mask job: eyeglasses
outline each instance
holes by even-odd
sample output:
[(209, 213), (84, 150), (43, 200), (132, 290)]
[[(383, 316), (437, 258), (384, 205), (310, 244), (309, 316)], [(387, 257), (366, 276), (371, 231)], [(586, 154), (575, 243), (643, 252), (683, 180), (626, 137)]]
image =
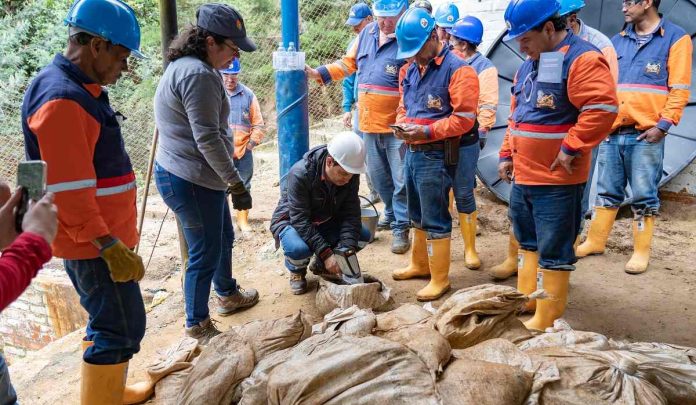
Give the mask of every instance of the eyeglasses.
[(235, 57), (239, 57), (240, 55), (240, 50), (237, 46), (229, 44), (227, 41), (223, 41), (222, 44), (229, 48), (233, 53), (233, 54)]
[(641, 3), (642, 3), (643, 0), (622, 0), (622, 4), (624, 8), (629, 8)]

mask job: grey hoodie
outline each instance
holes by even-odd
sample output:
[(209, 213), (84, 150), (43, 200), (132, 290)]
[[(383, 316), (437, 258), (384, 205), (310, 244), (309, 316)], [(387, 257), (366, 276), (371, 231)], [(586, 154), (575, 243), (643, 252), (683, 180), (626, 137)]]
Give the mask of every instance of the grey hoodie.
[(197, 185), (216, 190), (225, 190), (227, 186), (239, 182), (240, 178), (233, 162), (233, 137), (228, 128), (229, 105), (220, 73), (207, 63), (197, 58), (188, 56), (181, 58), (169, 64), (157, 87), (154, 102), (155, 122), (159, 132), (159, 145), (156, 158), (158, 164), (171, 173)]

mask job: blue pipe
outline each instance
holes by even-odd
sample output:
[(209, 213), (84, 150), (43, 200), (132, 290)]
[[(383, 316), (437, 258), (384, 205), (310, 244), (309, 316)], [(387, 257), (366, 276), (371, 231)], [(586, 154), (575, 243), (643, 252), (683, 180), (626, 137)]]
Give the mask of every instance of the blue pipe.
[[(285, 179), (288, 172), (295, 163), (300, 160), (309, 148), (308, 86), (304, 70), (275, 71), (276, 83), (276, 103), (278, 135), (278, 146), (280, 166), (280, 188), (284, 191), (286, 183)], [(282, 36), (284, 47), (288, 48), (290, 42), (294, 43), (296, 50), (300, 50), (299, 35), (299, 7), (298, 0), (281, 0)]]

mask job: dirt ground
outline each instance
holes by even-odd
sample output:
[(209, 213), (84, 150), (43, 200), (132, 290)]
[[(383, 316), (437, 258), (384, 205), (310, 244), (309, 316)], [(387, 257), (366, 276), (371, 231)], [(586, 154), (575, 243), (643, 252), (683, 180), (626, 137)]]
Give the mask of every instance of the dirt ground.
[[(638, 276), (628, 275), (622, 270), (632, 251), (632, 237), (627, 213), (616, 223), (605, 255), (582, 259), (571, 279), (570, 301), (564, 317), (574, 329), (599, 332), (613, 338), (635, 341), (651, 341), (696, 346), (696, 272), (696, 206), (665, 201), (662, 215), (658, 218), (651, 264), (648, 272)], [(233, 253), (233, 273), (242, 286), (259, 290), (262, 299), (257, 306), (225, 318), (213, 315), (221, 330), (253, 320), (278, 318), (302, 310), (318, 319), (314, 306), (316, 280), (310, 276), (311, 292), (297, 297), (289, 292), (288, 277), (267, 226), (279, 196), (277, 154), (272, 143), (255, 152), (256, 170), (252, 191), (254, 206), (250, 216), (254, 232), (251, 237), (236, 241)], [(148, 314), (148, 326), (141, 352), (131, 362), (129, 378), (137, 379), (143, 376), (145, 367), (157, 357), (157, 353), (183, 336), (183, 300), (180, 287), (181, 265), (179, 258), (176, 225), (171, 211), (165, 216), (167, 209), (155, 191), (149, 201), (141, 251), (145, 261), (152, 255), (142, 287), (148, 305), (156, 304)], [(77, 331), (11, 366), (11, 374), (22, 404), (79, 403), (79, 366), (81, 358), (77, 347), (84, 331)], [(507, 251), (507, 207), (495, 199), (490, 192), (482, 188), (477, 191), (482, 235), (476, 240), (483, 264), (483, 271), (472, 271), (464, 268), (462, 239), (457, 226), (453, 231), (451, 277), (452, 291), (491, 281), (484, 270), (502, 261)], [(426, 281), (392, 281), (390, 275), (392, 270), (407, 264), (409, 255), (393, 255), (389, 250), (391, 235), (387, 232), (378, 232), (378, 239), (359, 254), (362, 270), (388, 283), (396, 303), (415, 302), (415, 293)], [(517, 280), (513, 278), (504, 283), (515, 286)], [(432, 303), (436, 308), (443, 300)], [(214, 304), (211, 299), (211, 310), (214, 314)]]

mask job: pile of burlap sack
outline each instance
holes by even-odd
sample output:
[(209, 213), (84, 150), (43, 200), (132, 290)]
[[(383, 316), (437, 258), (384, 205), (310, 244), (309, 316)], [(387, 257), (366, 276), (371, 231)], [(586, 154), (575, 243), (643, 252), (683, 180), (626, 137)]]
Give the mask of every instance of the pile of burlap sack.
[(574, 331), (562, 320), (546, 333), (533, 336), (515, 316), (528, 298), (511, 287), (487, 284), (456, 291), (433, 313), (417, 305), (405, 304), (390, 312), (374, 313), (390, 302), (389, 293), (383, 285), (375, 291), (385, 299), (359, 298), (360, 294), (331, 300), (327, 284), (320, 288), (317, 300), (322, 300), (322, 313), (334, 306), (316, 325), (302, 312), (277, 320), (254, 322), (228, 330), (201, 349), (193, 339), (185, 339), (163, 353), (162, 360), (147, 371), (158, 381), (151, 403), (158, 404), (443, 404), (633, 404), (644, 405), (667, 404), (696, 404), (696, 349), (663, 344), (617, 342), (597, 333)]

